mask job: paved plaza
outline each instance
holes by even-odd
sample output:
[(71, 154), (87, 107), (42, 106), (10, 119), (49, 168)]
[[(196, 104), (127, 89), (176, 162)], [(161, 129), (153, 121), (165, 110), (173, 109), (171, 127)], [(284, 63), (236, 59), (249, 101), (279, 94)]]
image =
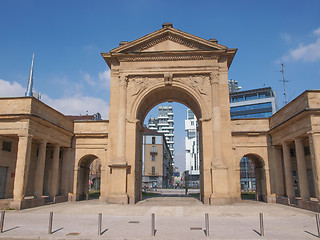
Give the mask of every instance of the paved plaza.
[[(160, 197), (148, 198), (135, 205), (122, 205), (101, 203), (98, 199), (88, 201), (70, 202), (43, 206), (19, 211), (13, 210), (7, 210), (5, 215), (4, 232), (0, 235), (0, 239), (300, 239), (316, 239), (317, 232), (314, 212), (304, 210), (278, 204), (270, 204), (247, 200), (233, 205), (213, 206), (204, 205), (195, 198), (181, 196), (179, 197)], [(260, 237), (259, 232), (259, 212), (264, 213), (265, 237)], [(54, 212), (53, 223), (53, 233), (48, 235), (48, 221), (50, 211)], [(151, 213), (155, 213), (156, 225), (156, 236), (151, 236)], [(103, 217), (102, 226), (102, 235), (98, 237), (98, 213), (102, 213)], [(205, 213), (209, 213), (209, 236), (205, 236)]]

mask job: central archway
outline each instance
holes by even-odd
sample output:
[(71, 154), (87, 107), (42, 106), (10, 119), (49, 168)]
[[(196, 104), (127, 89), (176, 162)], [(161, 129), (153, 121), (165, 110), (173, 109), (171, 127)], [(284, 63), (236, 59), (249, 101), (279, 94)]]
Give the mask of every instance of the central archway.
[[(202, 115), (201, 104), (192, 94), (192, 90), (185, 87), (179, 86), (164, 86), (156, 88), (150, 91), (142, 97), (140, 103), (137, 107), (135, 111), (135, 115), (137, 119), (140, 123), (144, 122), (145, 118), (150, 110), (157, 105), (164, 102), (177, 102), (182, 104), (186, 106), (192, 110), (198, 119), (202, 119)], [(136, 150), (139, 154), (136, 160), (139, 164), (136, 165), (136, 175), (139, 176), (135, 183), (136, 193), (136, 201), (142, 200), (141, 191), (142, 193), (142, 183), (140, 180), (142, 177), (142, 161), (139, 160), (142, 159), (142, 131), (138, 131), (136, 138), (137, 139)], [(202, 153), (202, 142), (200, 139), (199, 143), (200, 182), (200, 198), (202, 201), (203, 191), (203, 180), (202, 175), (203, 170), (202, 161), (203, 158)], [(201, 120), (199, 123), (199, 128), (198, 126), (199, 137), (201, 140), (202, 136)]]

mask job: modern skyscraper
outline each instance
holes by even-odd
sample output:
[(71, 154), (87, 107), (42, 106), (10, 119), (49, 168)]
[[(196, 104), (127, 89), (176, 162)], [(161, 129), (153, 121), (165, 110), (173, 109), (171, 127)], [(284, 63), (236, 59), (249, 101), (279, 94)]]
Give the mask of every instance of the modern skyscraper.
[(189, 185), (192, 186), (199, 186), (199, 177), (200, 173), (199, 168), (199, 139), (197, 129), (197, 120), (193, 112), (189, 109), (187, 109), (187, 118), (185, 121), (185, 129), (186, 133), (185, 142), (186, 156), (185, 154), (186, 160), (186, 171), (189, 171)]
[(238, 85), (238, 81), (234, 80), (230, 79), (232, 80), (228, 80), (229, 86), (229, 93), (232, 93), (240, 91), (242, 88), (242, 87)]
[(159, 106), (159, 108), (158, 117), (153, 117), (149, 119), (148, 124), (148, 128), (164, 134), (167, 143), (172, 157), (174, 160), (174, 118), (173, 120), (174, 115), (172, 106)]

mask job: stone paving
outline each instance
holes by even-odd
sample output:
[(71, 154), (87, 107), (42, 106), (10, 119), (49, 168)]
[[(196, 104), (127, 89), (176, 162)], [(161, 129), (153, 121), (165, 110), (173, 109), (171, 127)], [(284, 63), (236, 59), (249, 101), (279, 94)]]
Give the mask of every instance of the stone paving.
[[(269, 204), (252, 201), (244, 201), (232, 205), (216, 206), (206, 206), (196, 199), (191, 197), (157, 197), (147, 199), (135, 205), (121, 205), (101, 203), (97, 200), (61, 203), (17, 211), (13, 210), (7, 210), (5, 215), (4, 232), (0, 234), (0, 239), (317, 239), (317, 232), (314, 212), (304, 210), (278, 204)], [(259, 212), (264, 212), (265, 236), (261, 237), (259, 233)], [(48, 235), (48, 220), (50, 211), (54, 212), (53, 223), (53, 234)], [(156, 231), (155, 236), (151, 236), (151, 213), (155, 213), (156, 223)], [(103, 213), (102, 230), (102, 235), (98, 237), (98, 213)], [(205, 224), (204, 217), (205, 213), (209, 213), (209, 236), (205, 236)]]

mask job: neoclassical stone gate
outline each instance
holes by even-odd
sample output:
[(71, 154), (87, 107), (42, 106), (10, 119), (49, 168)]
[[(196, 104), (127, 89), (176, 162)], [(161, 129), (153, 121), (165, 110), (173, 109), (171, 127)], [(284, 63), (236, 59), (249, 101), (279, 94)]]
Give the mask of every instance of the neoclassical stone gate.
[(141, 200), (142, 162), (142, 125), (148, 111), (158, 104), (165, 101), (175, 101), (185, 104), (195, 113), (199, 122), (200, 150), (201, 200), (207, 204), (225, 204), (240, 200), (241, 195), (240, 176), (240, 159), (245, 156), (250, 158), (255, 166), (258, 200), (288, 204), (320, 212), (320, 90), (307, 90), (268, 119), (230, 119), (228, 83), (228, 71), (237, 49), (229, 49), (214, 40), (206, 40), (175, 29), (171, 24), (164, 24), (161, 29), (131, 42), (121, 42), (119, 47), (102, 54), (111, 70), (111, 84), (109, 121), (74, 121), (32, 97), (0, 99), (0, 168), (8, 172), (2, 193), (6, 206), (18, 209), (37, 206), (52, 202), (86, 199), (88, 194), (88, 175), (90, 163), (98, 157), (101, 162), (101, 200), (111, 203), (135, 203)]
[(171, 24), (164, 24), (163, 28), (130, 43), (122, 42), (120, 46), (102, 55), (111, 70), (111, 87), (109, 121), (109, 141), (107, 182), (101, 198), (113, 203), (134, 203), (141, 200), (141, 174), (142, 154), (141, 150), (143, 122), (146, 115), (151, 108), (164, 101), (174, 101), (182, 103), (189, 107), (195, 114), (199, 120), (199, 128), (201, 151), (200, 157), (201, 167), (201, 198), (204, 203), (229, 203), (238, 198), (233, 182), (231, 181), (234, 170), (232, 151), (230, 113), (228, 94), (228, 71), (237, 49), (230, 49), (218, 43), (215, 39), (207, 40), (200, 38), (173, 28)]

